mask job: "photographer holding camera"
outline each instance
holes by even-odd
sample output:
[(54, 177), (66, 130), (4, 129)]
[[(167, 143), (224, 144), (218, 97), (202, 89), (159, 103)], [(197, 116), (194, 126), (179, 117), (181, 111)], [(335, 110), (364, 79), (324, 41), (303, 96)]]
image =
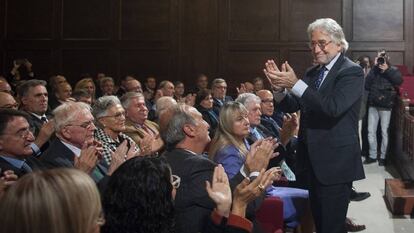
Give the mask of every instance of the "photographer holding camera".
[(378, 161), (379, 166), (384, 166), (388, 143), (388, 130), (393, 106), (396, 99), (396, 92), (395, 87), (401, 85), (402, 81), (402, 75), (398, 69), (390, 64), (390, 59), (385, 50), (379, 50), (376, 58), (375, 59), (374, 66), (366, 77), (365, 89), (369, 92), (368, 97), (368, 130), (369, 152), (369, 158), (368, 156), (363, 164), (369, 164), (375, 162), (377, 158), (377, 133), (378, 123), (380, 120), (381, 126), (381, 130), (382, 140), (381, 145), (380, 158)]

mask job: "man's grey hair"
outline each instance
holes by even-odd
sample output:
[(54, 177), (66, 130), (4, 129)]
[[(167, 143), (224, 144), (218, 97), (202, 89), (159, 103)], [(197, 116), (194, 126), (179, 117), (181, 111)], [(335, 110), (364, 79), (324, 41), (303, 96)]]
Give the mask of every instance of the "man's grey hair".
[(211, 87), (213, 88), (218, 84), (225, 83), (227, 82), (223, 79), (221, 78), (217, 78), (213, 80), (211, 84)]
[(332, 41), (338, 44), (342, 45), (343, 51), (341, 52), (345, 53), (349, 47), (349, 45), (345, 38), (345, 36), (342, 27), (334, 20), (330, 18), (322, 18), (316, 20), (308, 26), (307, 32), (308, 34), (309, 40), (311, 40), (312, 32), (319, 29), (320, 30), (324, 31), (331, 37)]
[(21, 97), (26, 96), (30, 88), (35, 87), (40, 85), (46, 87), (47, 83), (47, 82), (43, 80), (42, 80), (33, 79), (29, 80), (22, 82), (23, 83), (19, 85), (17, 89), (18, 95)]
[(88, 104), (81, 102), (66, 102), (57, 107), (53, 112), (54, 117), (55, 129), (58, 133), (66, 126), (70, 124), (72, 122), (76, 121), (79, 115), (83, 115), (86, 114), (91, 113), (91, 108)]
[(175, 99), (171, 97), (167, 96), (161, 96), (156, 102), (156, 115), (159, 116), (161, 112), (167, 109), (172, 106), (175, 106), (177, 103)]
[(247, 109), (252, 104), (259, 104), (261, 103), (261, 99), (256, 95), (251, 93), (242, 93), (244, 94), (240, 94), (235, 101), (240, 103), (243, 104)]
[(189, 111), (191, 107), (187, 105), (183, 104), (180, 104), (173, 106), (168, 109), (169, 113), (168, 112), (169, 117), (167, 125), (161, 133), (161, 136), (168, 148), (172, 148), (185, 139), (186, 135), (183, 129), (186, 124), (196, 125), (196, 121), (190, 113)]
[(112, 95), (110, 96), (104, 96), (97, 99), (93, 105), (93, 108), (92, 113), (96, 120), (102, 117), (107, 116), (107, 110), (111, 107), (119, 104), (120, 105), (122, 104), (118, 98), (118, 97)]
[(128, 92), (124, 94), (121, 98), (121, 102), (124, 109), (127, 109), (129, 107), (131, 100), (131, 99), (136, 98), (145, 98), (143, 94), (138, 92)]

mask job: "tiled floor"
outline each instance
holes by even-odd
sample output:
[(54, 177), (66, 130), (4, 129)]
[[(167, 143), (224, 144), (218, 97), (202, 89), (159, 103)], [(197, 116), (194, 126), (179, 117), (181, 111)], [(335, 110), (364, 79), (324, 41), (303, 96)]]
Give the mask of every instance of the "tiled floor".
[(379, 167), (376, 163), (368, 165), (364, 165), (366, 179), (360, 181), (354, 182), (354, 187), (360, 192), (367, 191), (371, 193), (371, 197), (360, 202), (351, 202), (349, 207), (348, 216), (354, 219), (358, 223), (366, 225), (366, 230), (361, 231), (365, 233), (414, 233), (414, 217), (406, 216), (393, 216), (388, 210), (384, 201), (383, 194), (384, 196), (384, 183), (386, 178), (396, 178), (396, 173), (392, 167)]

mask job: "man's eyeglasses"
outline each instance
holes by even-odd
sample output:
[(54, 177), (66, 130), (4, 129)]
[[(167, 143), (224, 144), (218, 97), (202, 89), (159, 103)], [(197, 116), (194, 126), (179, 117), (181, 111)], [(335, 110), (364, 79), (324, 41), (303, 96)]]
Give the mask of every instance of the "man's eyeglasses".
[(178, 189), (180, 185), (181, 179), (180, 177), (176, 175), (172, 175), (172, 180), (171, 185), (172, 183), (173, 188)]
[(333, 42), (331, 41), (327, 41), (329, 42), (323, 41), (319, 41), (317, 42), (309, 42), (308, 47), (309, 45), (309, 48), (313, 50), (317, 46), (322, 50), (324, 50), (326, 46), (327, 46), (331, 43)]
[(265, 99), (260, 101), (264, 104), (268, 104), (273, 103), (273, 99)]
[(69, 124), (66, 126), (76, 126), (86, 129), (91, 129), (95, 127), (94, 122), (95, 121), (90, 120), (92, 121), (88, 121), (83, 123), (79, 125)]
[(19, 105), (18, 103), (13, 103), (15, 104), (9, 104), (2, 106), (0, 106), (0, 109), (18, 109)]
[(34, 129), (30, 128), (23, 128), (25, 129), (20, 129), (17, 133), (13, 134), (9, 133), (5, 133), (2, 135), (7, 135), (16, 136), (23, 139), (27, 139), (30, 136), (34, 137), (33, 135)]

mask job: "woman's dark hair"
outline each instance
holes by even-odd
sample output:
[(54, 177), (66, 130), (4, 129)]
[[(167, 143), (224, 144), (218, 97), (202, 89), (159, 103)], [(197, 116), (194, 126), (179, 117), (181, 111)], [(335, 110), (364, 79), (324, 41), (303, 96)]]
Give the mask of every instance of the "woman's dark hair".
[(201, 90), (197, 93), (195, 103), (196, 106), (199, 106), (202, 101), (208, 96), (211, 95), (211, 90), (207, 89), (202, 89), (204, 90)]
[(101, 229), (103, 233), (116, 233), (120, 232), (127, 233), (148, 233), (153, 232), (162, 233), (173, 232), (174, 220), (174, 212), (172, 194), (171, 175), (171, 171), (168, 165), (164, 159), (160, 157), (156, 158), (144, 157), (135, 157), (122, 164), (114, 173), (111, 177), (103, 196), (103, 207), (105, 214), (106, 223)]

